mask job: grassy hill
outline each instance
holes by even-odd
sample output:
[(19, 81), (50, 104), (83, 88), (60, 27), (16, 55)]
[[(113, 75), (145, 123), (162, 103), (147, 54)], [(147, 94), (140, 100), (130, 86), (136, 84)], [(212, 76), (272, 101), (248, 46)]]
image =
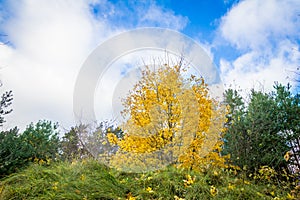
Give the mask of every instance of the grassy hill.
[(31, 165), (26, 169), (2, 179), (0, 182), (0, 200), (15, 199), (79, 199), (83, 200), (92, 199), (174, 199), (223, 199), (234, 200), (239, 199), (243, 200), (248, 199), (297, 199), (298, 187), (294, 188), (290, 185), (284, 182), (268, 181), (268, 179), (255, 180), (246, 176), (243, 172), (237, 172), (233, 170), (228, 170), (212, 169), (206, 172), (197, 172), (180, 169), (173, 166), (167, 168), (159, 171), (136, 174), (119, 172), (108, 168), (91, 159), (85, 160), (76, 160), (72, 162), (42, 163), (36, 163)]

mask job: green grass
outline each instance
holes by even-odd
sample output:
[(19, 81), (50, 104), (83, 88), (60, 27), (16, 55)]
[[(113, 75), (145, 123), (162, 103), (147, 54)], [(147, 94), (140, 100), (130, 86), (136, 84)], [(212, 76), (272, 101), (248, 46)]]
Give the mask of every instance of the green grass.
[(0, 184), (2, 191), (0, 194), (0, 199), (69, 199), (116, 199), (125, 195), (127, 190), (111, 175), (109, 174), (109, 170), (95, 161), (90, 160), (88, 161), (70, 163), (66, 162), (60, 163), (55, 163), (48, 166), (44, 166), (37, 164), (32, 165), (23, 171), (12, 175), (4, 179)]
[[(278, 184), (251, 180), (247, 179), (244, 174), (235, 175), (231, 172), (219, 170), (212, 170), (206, 173), (201, 173), (169, 167), (163, 170), (139, 174), (119, 172), (108, 168), (98, 163), (94, 160), (86, 160), (82, 161), (76, 161), (72, 163), (66, 162), (53, 163), (49, 165), (45, 165), (33, 164), (24, 170), (6, 177), (0, 181), (0, 200), (15, 199), (100, 199), (129, 199), (130, 195), (134, 199), (180, 199), (226, 199), (230, 200), (263, 199), (276, 199), (277, 196), (280, 199), (286, 199), (291, 189)], [(215, 197), (211, 193), (211, 187), (215, 187), (217, 191)], [(192, 181), (185, 184), (188, 179), (189, 174)]]

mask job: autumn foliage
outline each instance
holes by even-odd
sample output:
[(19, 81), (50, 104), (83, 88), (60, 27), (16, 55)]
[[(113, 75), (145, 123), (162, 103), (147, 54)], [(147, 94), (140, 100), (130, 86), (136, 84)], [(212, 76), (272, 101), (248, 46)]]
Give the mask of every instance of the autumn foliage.
[(219, 153), (223, 144), (221, 140), (222, 136), (223, 126), (225, 122), (225, 108), (221, 104), (210, 97), (208, 87), (203, 78), (198, 78), (193, 75), (187, 77), (186, 72), (187, 69), (179, 65), (170, 66), (165, 64), (157, 68), (145, 67), (140, 80), (129, 93), (123, 101), (124, 109), (122, 113), (125, 120), (121, 127), (124, 132), (124, 138), (118, 138), (113, 132), (106, 135), (111, 146), (118, 146), (118, 150), (114, 156), (112, 156), (109, 164), (114, 166), (119, 169), (127, 171), (140, 171), (157, 169), (172, 163), (185, 168), (192, 169), (201, 169), (213, 165), (225, 167), (226, 157), (221, 157)]

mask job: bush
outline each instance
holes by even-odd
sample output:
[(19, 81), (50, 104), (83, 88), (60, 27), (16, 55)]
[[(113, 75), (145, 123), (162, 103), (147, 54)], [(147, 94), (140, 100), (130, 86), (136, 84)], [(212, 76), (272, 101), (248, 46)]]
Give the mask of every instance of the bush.
[(299, 127), (300, 121), (299, 112), (300, 110), (299, 97), (293, 96), (290, 91), (290, 86), (274, 85), (275, 92), (269, 94), (259, 91), (252, 91), (248, 100), (243, 100), (238, 92), (230, 89), (225, 92), (225, 99), (231, 110), (228, 115), (227, 132), (225, 135), (225, 143), (224, 154), (230, 154), (233, 162), (242, 168), (246, 166), (248, 171), (253, 172), (258, 170), (260, 166), (269, 166), (279, 171), (283, 168), (287, 169), (289, 162), (283, 158), (289, 150), (293, 149), (293, 157), (297, 161), (293, 163), (297, 169), (300, 165), (298, 160), (299, 150)]
[(19, 168), (24, 165), (25, 162), (24, 157), (24, 152), (20, 149), (22, 149), (21, 145), (22, 143), (18, 135), (18, 130), (19, 129), (15, 128), (8, 131), (2, 131), (0, 134), (0, 177), (14, 172)]
[(35, 126), (32, 122), (20, 136), (20, 138), (22, 142), (22, 151), (26, 152), (26, 153), (25, 157), (31, 160), (32, 161), (35, 159), (41, 160), (52, 159), (52, 160), (56, 158), (59, 152), (59, 143), (60, 143), (58, 135), (59, 133), (57, 129), (58, 129), (58, 125), (53, 123), (49, 121), (45, 121), (40, 120)]
[(59, 149), (59, 140), (58, 136), (57, 125), (53, 124), (49, 121), (39, 121), (36, 125), (30, 124), (22, 134), (18, 134), (18, 129), (16, 128), (6, 131), (0, 133), (0, 177), (16, 172), (18, 170), (23, 168), (33, 161), (45, 160), (50, 159), (55, 159), (58, 153)]

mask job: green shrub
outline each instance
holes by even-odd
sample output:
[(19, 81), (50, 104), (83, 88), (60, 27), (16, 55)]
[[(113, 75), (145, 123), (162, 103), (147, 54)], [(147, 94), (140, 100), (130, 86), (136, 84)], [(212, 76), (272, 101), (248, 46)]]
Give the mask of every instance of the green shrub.
[(6, 131), (0, 132), (0, 178), (10, 174), (19, 170), (23, 168), (33, 161), (42, 161), (51, 160), (55, 159), (59, 151), (59, 140), (58, 136), (57, 125), (52, 123), (48, 121), (39, 121), (36, 125), (30, 124), (22, 134), (18, 134), (18, 129), (16, 128)]
[(28, 126), (24, 132), (20, 135), (20, 138), (22, 142), (22, 151), (26, 153), (25, 157), (30, 160), (33, 161), (37, 159), (40, 160), (54, 159), (58, 156), (59, 150), (59, 145), (60, 143), (58, 135), (59, 133), (57, 124), (54, 124), (50, 121), (40, 120), (42, 121), (38, 121), (35, 125), (32, 123)]
[[(290, 91), (290, 86), (274, 85), (275, 91), (271, 93), (265, 93), (261, 91), (256, 91), (252, 90), (248, 99), (244, 100), (236, 90), (229, 89), (225, 93), (225, 101), (229, 106), (229, 110), (227, 127), (227, 131), (224, 138), (225, 142), (223, 153), (231, 155), (231, 160), (242, 169), (245, 165), (250, 173), (258, 170), (260, 166), (269, 166), (280, 172), (282, 168), (286, 169), (293, 159), (293, 164), (298, 169), (300, 165), (298, 158), (300, 154), (299, 146), (300, 103), (300, 99), (298, 95), (293, 95)], [(284, 158), (284, 154), (291, 149), (293, 150), (291, 161), (287, 162)]]
[(15, 172), (18, 168), (22, 167), (27, 161), (24, 157), (24, 153), (22, 150), (22, 144), (21, 140), (18, 135), (18, 130), (19, 129), (15, 128), (8, 131), (4, 131), (0, 132), (0, 178), (5, 175)]

